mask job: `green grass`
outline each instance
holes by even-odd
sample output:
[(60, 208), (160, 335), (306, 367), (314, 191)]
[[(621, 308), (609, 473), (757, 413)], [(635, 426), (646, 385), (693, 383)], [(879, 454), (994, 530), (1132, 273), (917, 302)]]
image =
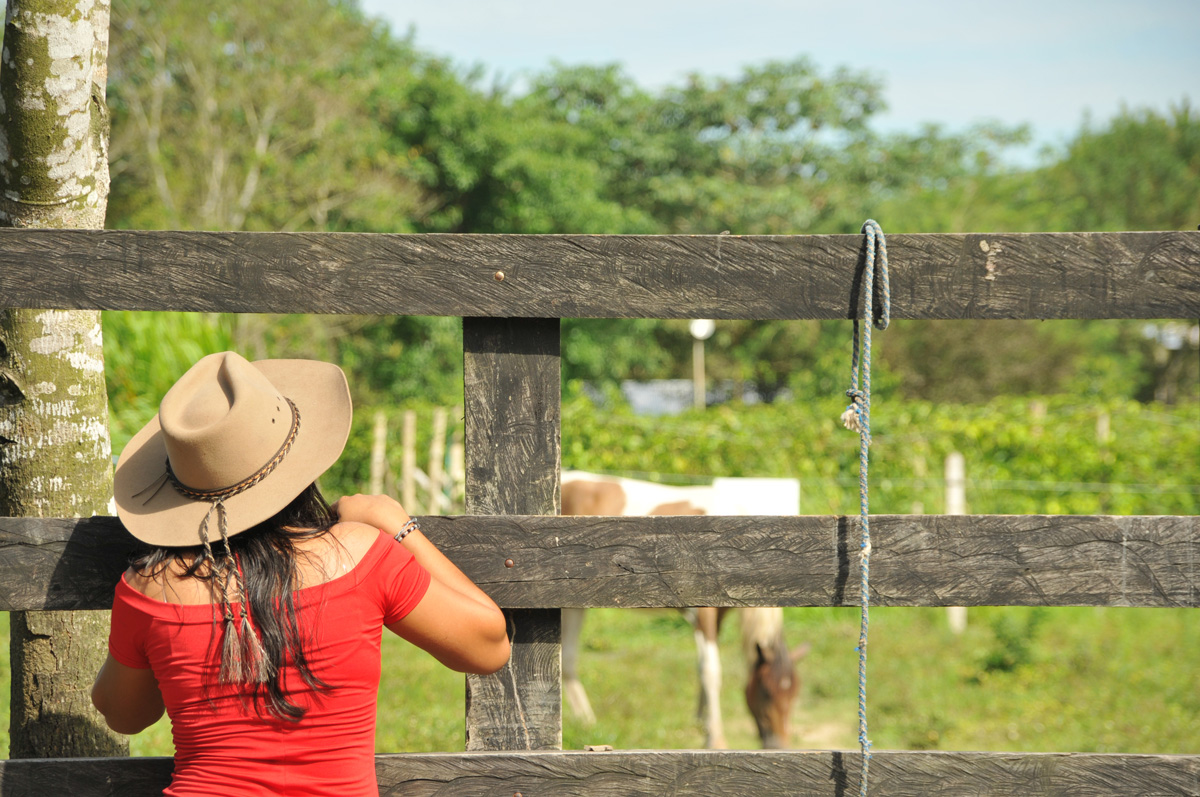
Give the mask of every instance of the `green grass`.
[[(868, 681), (870, 736), (876, 749), (913, 749), (1104, 752), (1200, 754), (1200, 614), (1188, 609), (971, 608), (967, 632), (957, 637), (948, 630), (943, 609), (893, 609), (872, 611)], [(691, 627), (674, 611), (603, 609), (587, 613), (580, 670), (599, 720), (589, 728), (566, 715), (563, 747), (576, 750), (587, 744), (608, 744), (620, 749), (695, 748), (704, 740), (695, 716), (697, 689)], [(808, 749), (856, 749), (858, 613), (856, 609), (786, 609), (788, 641), (813, 645), (800, 667), (802, 689), (793, 716), (793, 746)], [(462, 750), (464, 679), (397, 638), (385, 634), (377, 742), (379, 752)], [(723, 630), (725, 679), (722, 697), (728, 741), (733, 748), (756, 748), (756, 734), (740, 697), (743, 668), (734, 620)], [(133, 755), (171, 755), (169, 724), (165, 721), (131, 739)], [(0, 656), (0, 680), (8, 684), (7, 644)], [(7, 729), (8, 701), (3, 701), (0, 728)], [(0, 755), (7, 755), (7, 733), (1, 733)], [(0, 622), (7, 638), (6, 614)]]

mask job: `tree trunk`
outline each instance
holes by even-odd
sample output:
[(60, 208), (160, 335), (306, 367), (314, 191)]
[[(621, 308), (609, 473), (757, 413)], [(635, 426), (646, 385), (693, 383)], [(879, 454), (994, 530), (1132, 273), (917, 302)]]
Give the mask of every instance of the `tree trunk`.
[[(107, 126), (104, 91), (107, 75), (109, 0), (9, 0), (0, 71), (0, 226), (102, 228), (108, 195)], [(111, 460), (99, 312), (15, 310), (0, 313), (0, 514), (63, 517), (111, 513)], [(10, 758), (127, 754), (125, 739), (109, 731), (89, 702), (90, 684), (106, 654), (107, 614), (102, 612), (17, 612), (12, 615), (10, 651), (12, 668)]]

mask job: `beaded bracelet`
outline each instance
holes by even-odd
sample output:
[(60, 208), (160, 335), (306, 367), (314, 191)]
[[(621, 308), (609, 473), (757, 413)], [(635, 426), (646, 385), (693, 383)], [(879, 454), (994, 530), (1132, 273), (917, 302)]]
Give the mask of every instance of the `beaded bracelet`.
[(402, 542), (411, 531), (420, 529), (418, 522), (414, 519), (410, 518), (410, 520), (406, 522), (402, 528), (393, 538), (398, 542)]

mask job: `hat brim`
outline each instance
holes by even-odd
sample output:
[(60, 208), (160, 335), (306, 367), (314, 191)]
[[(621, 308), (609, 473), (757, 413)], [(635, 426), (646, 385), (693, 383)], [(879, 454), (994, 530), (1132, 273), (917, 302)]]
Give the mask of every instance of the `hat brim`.
[[(314, 360), (265, 360), (252, 363), (283, 395), (295, 403), (300, 415), (300, 426), (291, 448), (274, 470), (248, 490), (223, 500), (230, 536), (248, 529), (278, 513), (339, 459), (348, 438), (353, 411), (346, 377), (338, 366)], [(114, 493), (119, 519), (134, 537), (150, 545), (172, 547), (200, 545), (199, 527), (212, 506), (209, 502), (191, 499), (179, 494), (166, 477), (166, 448), (157, 415), (131, 439), (119, 458), (114, 476)], [(210, 521), (210, 540), (218, 536), (215, 516)]]

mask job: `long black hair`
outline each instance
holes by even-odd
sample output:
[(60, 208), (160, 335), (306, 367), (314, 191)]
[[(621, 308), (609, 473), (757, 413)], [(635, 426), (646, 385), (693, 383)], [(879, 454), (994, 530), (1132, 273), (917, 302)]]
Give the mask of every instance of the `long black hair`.
[(221, 683), (248, 684), (257, 707), (264, 707), (273, 718), (296, 721), (302, 718), (306, 709), (287, 700), (281, 681), (285, 660), (294, 665), (303, 681), (315, 691), (327, 691), (328, 687), (311, 669), (293, 595), (300, 584), (297, 560), (306, 555), (296, 544), (325, 535), (338, 520), (314, 483), (273, 517), (232, 537), (183, 548), (154, 547), (134, 559), (133, 567), (142, 577), (154, 578), (175, 562), (181, 567), (184, 576), (208, 582), (214, 602), (223, 611), (224, 627), (214, 632), (214, 645), (220, 636), (221, 660), (218, 678)]

